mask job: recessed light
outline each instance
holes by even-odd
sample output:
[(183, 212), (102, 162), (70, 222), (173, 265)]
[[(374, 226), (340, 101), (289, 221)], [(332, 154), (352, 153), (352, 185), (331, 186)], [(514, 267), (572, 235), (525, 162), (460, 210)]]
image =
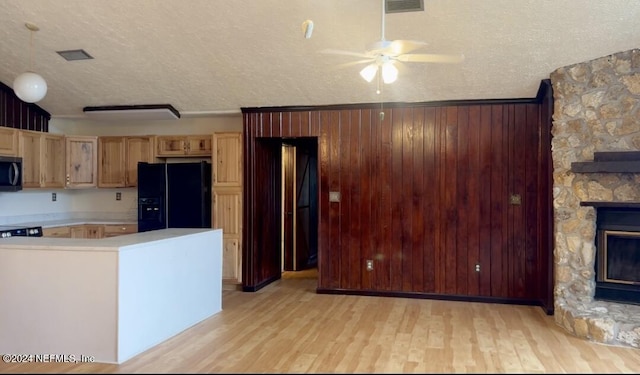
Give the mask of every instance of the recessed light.
[(93, 59), (93, 57), (88, 54), (88, 53), (81, 49), (77, 49), (77, 50), (58, 51), (56, 52), (68, 61)]

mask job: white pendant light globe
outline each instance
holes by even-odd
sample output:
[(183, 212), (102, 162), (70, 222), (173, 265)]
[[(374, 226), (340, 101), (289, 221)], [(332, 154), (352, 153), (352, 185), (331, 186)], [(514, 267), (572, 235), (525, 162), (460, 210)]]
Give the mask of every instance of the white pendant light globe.
[(38, 74), (31, 72), (25, 72), (16, 77), (13, 83), (13, 89), (17, 97), (23, 101), (29, 103), (34, 103), (39, 101), (45, 97), (48, 88), (45, 80)]

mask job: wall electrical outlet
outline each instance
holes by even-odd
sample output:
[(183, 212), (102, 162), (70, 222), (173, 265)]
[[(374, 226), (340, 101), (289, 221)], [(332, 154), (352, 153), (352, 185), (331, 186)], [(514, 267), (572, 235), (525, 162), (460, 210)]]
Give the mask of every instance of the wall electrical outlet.
[(366, 260), (366, 270), (368, 271), (372, 271), (373, 269), (373, 261), (371, 260)]
[(52, 201), (54, 201), (54, 203), (57, 199), (57, 195), (54, 191), (52, 194)]
[(117, 201), (121, 200), (121, 192), (116, 192), (116, 200), (119, 200)]

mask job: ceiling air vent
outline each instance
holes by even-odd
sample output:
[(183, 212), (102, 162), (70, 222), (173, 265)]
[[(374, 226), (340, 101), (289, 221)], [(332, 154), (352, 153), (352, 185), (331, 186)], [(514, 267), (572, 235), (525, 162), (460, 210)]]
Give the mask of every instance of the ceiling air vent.
[(82, 60), (93, 59), (93, 57), (91, 56), (85, 51), (81, 49), (76, 49), (78, 50), (74, 50), (56, 51), (56, 52), (68, 61)]
[(405, 12), (424, 11), (424, 0), (385, 0), (385, 13), (396, 13)]

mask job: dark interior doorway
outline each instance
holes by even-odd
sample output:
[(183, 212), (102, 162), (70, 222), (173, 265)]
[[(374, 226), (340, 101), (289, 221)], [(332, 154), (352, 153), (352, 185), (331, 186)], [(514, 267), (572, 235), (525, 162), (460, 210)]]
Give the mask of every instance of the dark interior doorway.
[(317, 158), (317, 137), (312, 137), (283, 139), (282, 150), (282, 271), (302, 271), (317, 267), (318, 251), (318, 181)]

